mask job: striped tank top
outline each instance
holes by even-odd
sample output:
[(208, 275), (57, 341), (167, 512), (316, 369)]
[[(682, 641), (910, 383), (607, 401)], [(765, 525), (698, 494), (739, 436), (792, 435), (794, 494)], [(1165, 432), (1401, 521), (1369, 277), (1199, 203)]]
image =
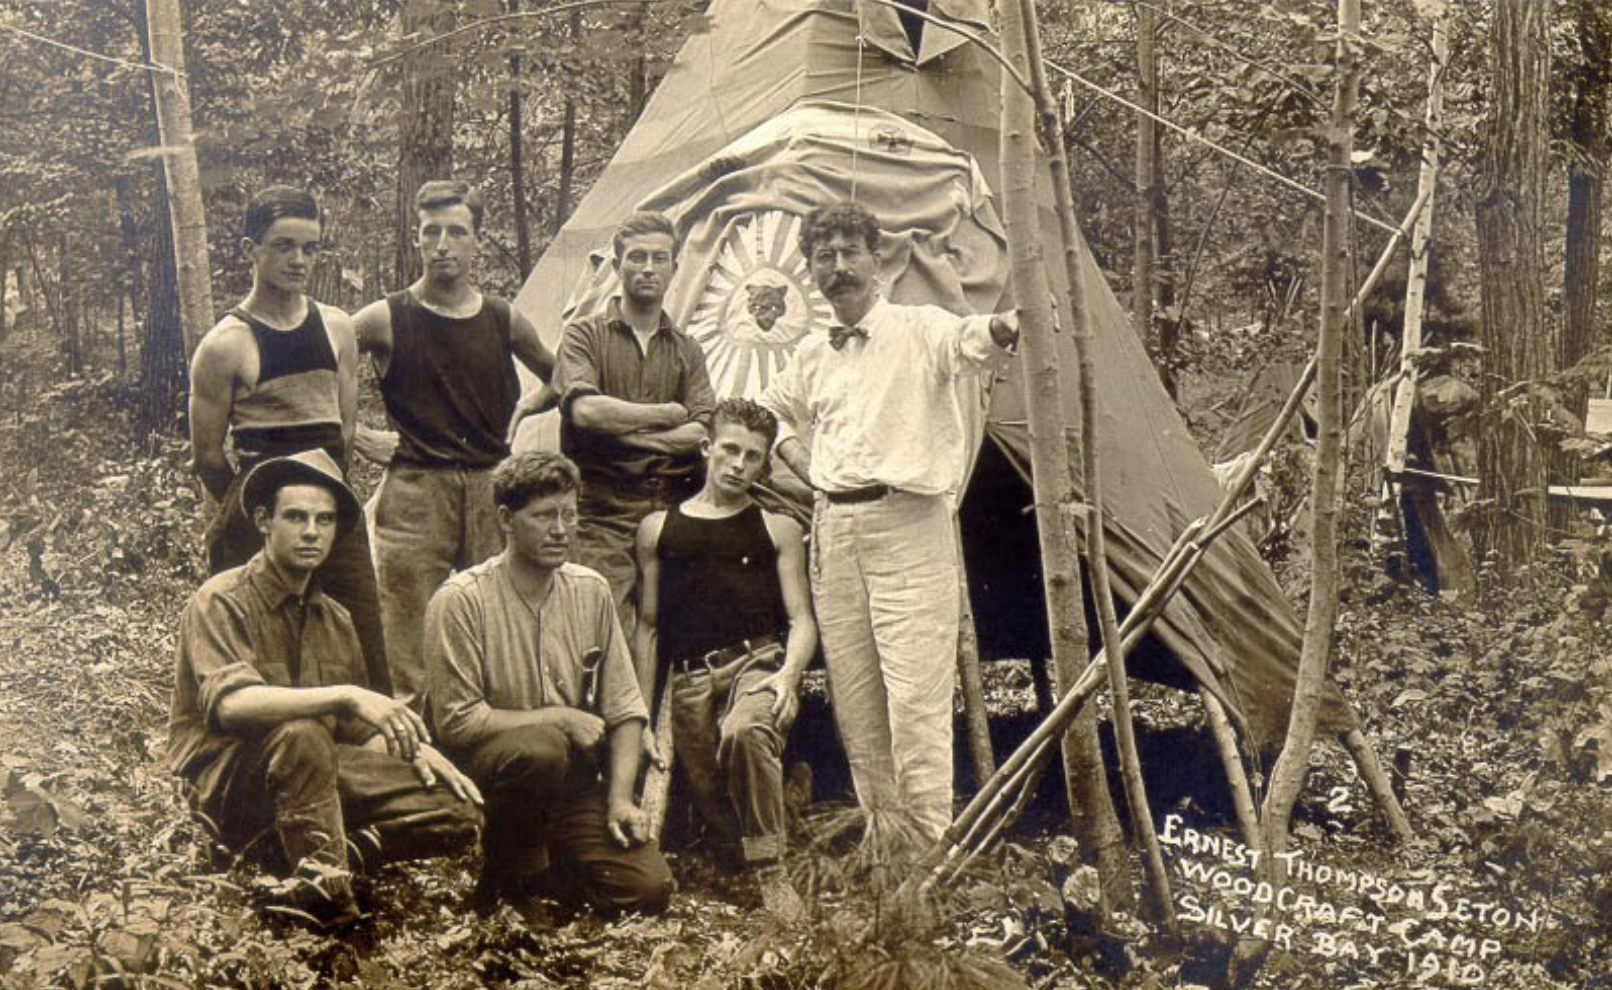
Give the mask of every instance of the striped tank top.
[(229, 313), (249, 327), (259, 356), (259, 372), (256, 384), (237, 393), (232, 403), (231, 426), (233, 439), (243, 469), (263, 459), (322, 447), (340, 463), (342, 459), (342, 429), (336, 356), (317, 304), (309, 299), (307, 316), (294, 330), (277, 330), (237, 307)]

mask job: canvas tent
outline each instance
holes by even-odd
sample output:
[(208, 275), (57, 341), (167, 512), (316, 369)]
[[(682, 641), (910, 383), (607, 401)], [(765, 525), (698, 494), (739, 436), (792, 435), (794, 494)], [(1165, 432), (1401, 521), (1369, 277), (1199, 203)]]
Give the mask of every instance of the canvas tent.
[[(614, 158), (529, 277), (516, 302), (555, 347), (564, 320), (594, 312), (615, 289), (609, 259), (611, 230), (633, 209), (657, 209), (673, 217), (684, 240), (679, 267), (668, 295), (668, 310), (704, 345), (718, 392), (756, 394), (805, 334), (827, 331), (829, 307), (811, 284), (795, 242), (801, 216), (820, 202), (856, 198), (880, 217), (886, 233), (880, 252), (884, 294), (897, 301), (929, 301), (961, 313), (1011, 307), (1005, 240), (992, 191), (998, 174), (999, 67), (954, 34), (876, 4), (834, 0), (712, 0), (708, 31), (691, 36)], [(1185, 525), (1214, 508), (1219, 490), (1116, 300), (1089, 258), (1085, 276), (1095, 328), (1108, 536), (1117, 595), (1132, 601)], [(1299, 650), (1301, 625), (1247, 538), (1233, 531), (1215, 545), (1156, 627), (1154, 646), (1132, 660), (1136, 673), (1185, 687), (1196, 680), (1215, 692), (1261, 747), (1281, 741)], [(971, 589), (982, 628), (1005, 611), (1017, 626), (1045, 622), (1040, 600), (1017, 593), (1034, 574), (1034, 552), (1008, 555), (1029, 530), (1028, 439), (1019, 368), (1013, 363), (986, 395), (961, 388), (958, 406), (988, 440), (962, 507)], [(930, 9), (986, 27), (984, 0), (931, 0)], [(1072, 343), (1060, 333), (1066, 417), (1078, 424)], [(1354, 727), (1353, 717), (1334, 689), (1323, 719), (1332, 731)], [(1042, 236), (1059, 236), (1042, 175)], [(1056, 260), (1061, 248), (1048, 242), (1043, 254)], [(1061, 292), (1062, 270), (1050, 273)]]

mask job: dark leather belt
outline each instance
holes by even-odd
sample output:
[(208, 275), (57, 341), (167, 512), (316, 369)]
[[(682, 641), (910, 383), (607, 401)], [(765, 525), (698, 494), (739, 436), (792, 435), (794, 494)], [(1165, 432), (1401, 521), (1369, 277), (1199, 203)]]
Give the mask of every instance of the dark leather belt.
[(710, 651), (698, 657), (672, 662), (671, 669), (675, 674), (721, 666), (760, 650), (780, 645), (780, 638), (776, 635), (764, 635), (730, 646)]
[(865, 503), (879, 500), (895, 493), (899, 490), (883, 484), (879, 484), (865, 487), (840, 491), (825, 491), (824, 493), (829, 502), (835, 504), (854, 504)]

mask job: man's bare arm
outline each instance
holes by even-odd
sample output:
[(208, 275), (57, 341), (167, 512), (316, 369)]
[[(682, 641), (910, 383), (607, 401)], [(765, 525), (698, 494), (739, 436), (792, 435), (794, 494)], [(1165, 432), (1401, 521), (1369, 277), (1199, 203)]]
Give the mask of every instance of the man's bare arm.
[(360, 353), (370, 356), (374, 363), (377, 377), (383, 377), (392, 351), (393, 338), (389, 304), (384, 298), (366, 305), (352, 316), (354, 334)]
[(607, 828), (613, 839), (623, 848), (641, 844), (649, 838), (648, 824), (645, 816), (634, 800), (633, 792), (643, 750), (644, 721), (635, 718), (619, 723), (610, 729), (608, 735), (607, 808)]
[(358, 349), (353, 321), (345, 312), (337, 308), (320, 304), (321, 314), (333, 341), (337, 360), (338, 402), (341, 417), (344, 455), (352, 450), (357, 418), (358, 385), (357, 381)]
[(636, 538), (636, 554), (639, 573), (638, 591), (639, 597), (639, 610), (634, 635), (634, 662), (642, 696), (647, 702), (654, 697), (658, 643), (657, 629), (659, 604), (658, 585), (659, 572), (657, 546), (665, 515), (664, 511), (657, 511), (646, 517), (638, 528)]
[(514, 356), (545, 384), (553, 382), (556, 357), (544, 344), (535, 326), (524, 314), (511, 308), (511, 348)]
[(299, 718), (315, 718), (330, 715), (356, 719), (374, 727), (384, 739), (388, 752), (407, 760), (413, 760), (419, 746), (429, 742), (429, 734), (421, 718), (403, 702), (354, 685), (335, 685), (307, 688), (283, 687), (259, 684), (243, 687), (224, 696), (217, 704), (216, 717), (220, 728), (234, 733), (271, 727)]
[(789, 623), (783, 664), (778, 671), (752, 686), (747, 693), (770, 691), (774, 694), (773, 714), (777, 724), (786, 725), (792, 722), (798, 712), (799, 686), (803, 674), (817, 648), (818, 636), (810, 598), (803, 530), (797, 523), (785, 516), (767, 513), (764, 518), (777, 552), (776, 572)]
[(190, 370), (189, 418), (191, 430), (191, 467), (213, 499), (222, 501), (235, 475), (223, 450), (232, 408), (234, 386), (240, 372), (241, 357), (237, 340), (229, 332), (216, 328), (203, 339), (192, 360)]

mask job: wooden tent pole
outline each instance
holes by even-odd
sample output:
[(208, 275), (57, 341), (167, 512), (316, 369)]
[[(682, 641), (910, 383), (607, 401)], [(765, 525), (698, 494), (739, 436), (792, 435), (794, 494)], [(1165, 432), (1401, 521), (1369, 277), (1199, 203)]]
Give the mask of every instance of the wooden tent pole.
[[(1035, 106), (1048, 161), (1056, 215), (1061, 233), (1072, 334), (1079, 382), (1080, 442), (1082, 485), (1089, 513), (1086, 540), (1087, 571), (1107, 661), (1114, 728), (1125, 795), (1135, 841), (1141, 843), (1144, 870), (1155, 909), (1163, 925), (1173, 934), (1178, 932), (1171, 888), (1152, 818), (1134, 732), (1123, 641), (1111, 592), (1098, 431), (1097, 375), (1095, 369), (1092, 323), (1086, 297), (1082, 237), (1075, 217), (1063, 127), (1048, 84), (1034, 0), (1018, 0), (1017, 15), (1024, 53), (1028, 59)], [(1009, 5), (1003, 4), (1004, 42), (1014, 14)]]
[[(1000, 89), (1002, 104), (1000, 134), (1002, 219), (1007, 232), (1013, 291), (1023, 333), (1018, 347), (1024, 384), (1033, 500), (1055, 687), (1056, 692), (1072, 692), (1082, 665), (1089, 660), (1090, 643), (1085, 618), (1079, 561), (1081, 504), (1075, 486), (1071, 423), (1067, 422), (1058, 340), (1068, 321), (1060, 321), (1048, 275), (1036, 205), (1037, 185), (1035, 107), (1030, 95), (1004, 77)], [(1103, 777), (1101, 751), (1094, 722), (1076, 723), (1080, 704), (1074, 702), (1047, 736), (1058, 734), (1063, 742), (1065, 792), (1083, 849), (1096, 857), (1104, 883), (1113, 885), (1119, 900), (1129, 899), (1118, 886), (1128, 882), (1123, 834)], [(1011, 61), (1029, 65), (1023, 20), (1008, 14), (1012, 5), (1004, 7), (1002, 39)], [(970, 817), (999, 812), (992, 799), (1007, 779), (1001, 768), (964, 811)], [(944, 836), (936, 852), (942, 856), (970, 831), (965, 818)], [(1086, 783), (1094, 777), (1104, 785)]]
[(960, 520), (954, 519), (959, 577), (960, 615), (957, 660), (964, 710), (966, 733), (976, 781), (982, 783), (995, 773), (996, 766), (989, 733), (989, 722), (984, 692), (978, 636), (969, 593), (968, 579), (963, 560)]
[(1249, 780), (1243, 765), (1235, 733), (1223, 706), (1213, 694), (1200, 684), (1197, 690), (1206, 710), (1209, 725), (1227, 777), (1229, 790), (1243, 840), (1250, 848), (1261, 849), (1261, 840), (1256, 807)]
[(1397, 842), (1407, 843), (1415, 837), (1414, 831), (1371, 744), (1358, 726), (1340, 734), (1340, 741), (1348, 752), (1374, 800), (1383, 814), (1389, 827)]

